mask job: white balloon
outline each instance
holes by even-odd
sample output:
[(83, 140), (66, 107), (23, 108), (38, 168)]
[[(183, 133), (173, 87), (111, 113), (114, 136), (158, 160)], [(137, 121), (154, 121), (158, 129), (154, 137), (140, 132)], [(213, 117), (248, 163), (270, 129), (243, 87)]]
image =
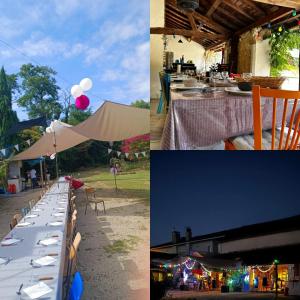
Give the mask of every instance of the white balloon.
[(93, 84), (91, 79), (89, 78), (85, 78), (81, 80), (80, 83), (81, 84), (79, 84), (83, 91), (87, 91), (91, 89)]
[(82, 95), (83, 93), (83, 89), (78, 85), (73, 85), (71, 89), (71, 93), (74, 98), (76, 98)]
[(50, 159), (52, 160), (55, 159), (56, 153), (54, 153), (50, 155)]
[(47, 127), (46, 130), (47, 133), (51, 133), (52, 131), (51, 127)]

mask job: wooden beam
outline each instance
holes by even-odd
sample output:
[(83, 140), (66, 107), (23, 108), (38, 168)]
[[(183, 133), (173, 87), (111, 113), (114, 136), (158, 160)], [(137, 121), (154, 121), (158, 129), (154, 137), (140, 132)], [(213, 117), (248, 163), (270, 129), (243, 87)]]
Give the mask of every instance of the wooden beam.
[(194, 30), (198, 30), (195, 20), (192, 14), (189, 13), (188, 16), (189, 21), (192, 29)]
[(235, 3), (234, 3), (230, 0), (224, 0), (223, 3), (227, 6), (228, 6), (232, 9), (236, 11), (248, 19), (252, 21), (255, 19), (253, 16), (249, 15), (249, 13), (248, 13), (243, 10)]
[(259, 19), (255, 22), (244, 28), (243, 28), (235, 33), (235, 35), (240, 35), (256, 27), (262, 26), (270, 22), (273, 22), (291, 13), (292, 11), (291, 9), (287, 8), (281, 8), (279, 9), (273, 13), (270, 14), (260, 19)]
[(176, 35), (180, 35), (185, 37), (202, 38), (221, 40), (223, 40), (222, 41), (226, 39), (224, 36), (225, 35), (207, 33), (199, 31), (174, 28), (154, 27), (152, 28), (150, 28), (150, 34), (162, 34), (171, 35), (175, 34)]
[(266, 15), (266, 11), (261, 8), (254, 2), (252, 1), (254, 0), (243, 0), (243, 4), (244, 3), (250, 7), (251, 7), (258, 11), (261, 15)]
[(273, 5), (276, 5), (291, 8), (300, 9), (300, 4), (299, 0), (253, 0), (257, 2)]
[[(195, 19), (200, 21), (209, 27), (220, 33), (221, 33), (227, 36), (230, 32), (225, 28), (207, 17), (201, 14), (194, 11), (194, 12), (191, 13)], [(187, 15), (184, 11), (180, 11), (177, 7), (172, 0), (165, 0), (166, 5), (172, 6), (173, 10), (179, 11), (186, 15)]]
[(222, 0), (215, 0), (211, 6), (206, 14), (207, 17), (210, 17), (218, 7), (221, 3)]

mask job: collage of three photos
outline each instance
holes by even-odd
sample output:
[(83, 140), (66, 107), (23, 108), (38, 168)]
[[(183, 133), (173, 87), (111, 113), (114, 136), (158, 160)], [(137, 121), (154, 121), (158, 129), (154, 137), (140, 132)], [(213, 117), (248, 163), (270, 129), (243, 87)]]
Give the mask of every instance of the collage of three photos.
[(281, 299), (300, 299), (300, 202), (298, 198), (300, 131), (300, 0), (83, 0), (15, 1), (3, 0), (0, 4), (0, 282), (0, 300), (157, 300), (180, 299), (192, 300)]

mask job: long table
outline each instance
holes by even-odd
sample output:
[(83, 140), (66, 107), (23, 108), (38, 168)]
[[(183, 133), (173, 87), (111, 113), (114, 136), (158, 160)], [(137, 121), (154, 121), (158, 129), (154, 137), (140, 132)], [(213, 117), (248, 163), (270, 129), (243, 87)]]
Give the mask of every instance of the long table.
[[(57, 299), (62, 300), (63, 271), (65, 258), (67, 225), (69, 205), (68, 206), (69, 182), (66, 182), (64, 178), (59, 178), (58, 182), (52, 185), (51, 188), (33, 208), (32, 210), (38, 209), (40, 212), (33, 212), (30, 214), (38, 214), (36, 218), (26, 219), (26, 215), (20, 222), (24, 221), (34, 223), (30, 226), (21, 228), (16, 227), (4, 238), (6, 239), (10, 237), (24, 239), (16, 245), (8, 246), (0, 246), (0, 257), (9, 258), (12, 260), (7, 264), (0, 265), (0, 299), (11, 300), (28, 299), (16, 294), (22, 283), (24, 288), (37, 284), (41, 278), (50, 277), (54, 279), (47, 281), (43, 281), (54, 290), (41, 299)], [(31, 261), (49, 254), (57, 254), (57, 256), (52, 256), (58, 259), (50, 266), (37, 267), (31, 264)], [(53, 236), (59, 240), (58, 244), (47, 246), (40, 245), (39, 241)], [(49, 226), (50, 222), (62, 220), (62, 224), (58, 226)], [(63, 215), (59, 217), (54, 216), (59, 206)]]
[[(251, 133), (253, 132), (253, 119), (252, 96), (242, 96), (230, 95), (221, 89), (216, 92), (207, 94), (197, 93), (189, 95), (176, 90), (171, 90), (171, 99), (163, 133), (161, 145), (161, 150), (191, 150), (216, 144), (228, 138)], [(262, 119), (264, 129), (268, 129), (272, 128), (272, 99), (262, 99)], [(283, 103), (277, 103), (277, 116), (282, 116), (283, 107)], [(292, 107), (288, 107), (287, 119), (289, 119)], [(277, 119), (278, 125), (282, 124), (279, 117)]]

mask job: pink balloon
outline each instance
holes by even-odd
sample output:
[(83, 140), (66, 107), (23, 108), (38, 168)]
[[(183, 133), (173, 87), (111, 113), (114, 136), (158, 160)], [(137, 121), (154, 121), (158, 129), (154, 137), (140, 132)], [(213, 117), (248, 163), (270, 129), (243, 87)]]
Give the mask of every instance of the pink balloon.
[(78, 97), (77, 97), (75, 101), (75, 105), (77, 109), (81, 110), (85, 110), (89, 105), (90, 103), (89, 99), (86, 95), (82, 95)]

